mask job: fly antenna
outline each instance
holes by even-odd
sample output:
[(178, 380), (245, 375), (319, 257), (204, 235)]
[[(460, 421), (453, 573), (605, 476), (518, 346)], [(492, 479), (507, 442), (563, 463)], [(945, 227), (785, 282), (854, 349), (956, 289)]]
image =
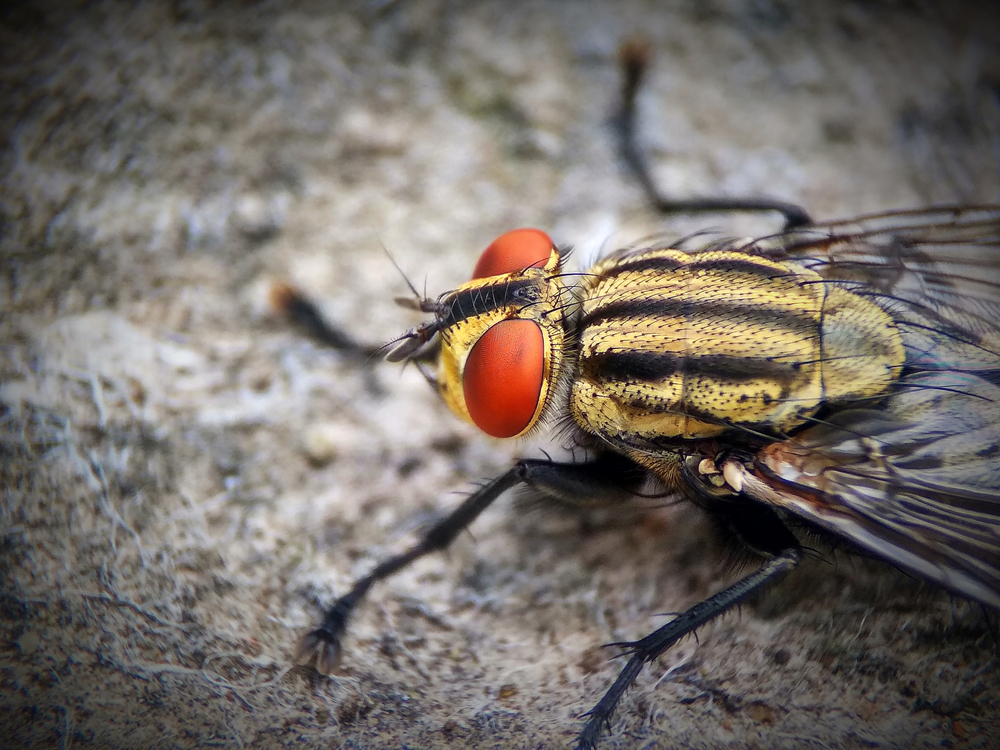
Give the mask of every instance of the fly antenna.
[(424, 293), (421, 295), (379, 237), (380, 244), (385, 254), (406, 284), (413, 297), (394, 297), (394, 303), (402, 308), (428, 313), (437, 313), (440, 308), (436, 300), (431, 300), (427, 297), (426, 288), (426, 277), (424, 281)]
[[(417, 301), (417, 310), (421, 302), (426, 299), (426, 294), (422, 296), (418, 291), (389, 251), (379, 235), (379, 242), (385, 254), (395, 268), (406, 284), (413, 296)], [(397, 298), (397, 303), (405, 307), (410, 305), (407, 303), (403, 303)]]

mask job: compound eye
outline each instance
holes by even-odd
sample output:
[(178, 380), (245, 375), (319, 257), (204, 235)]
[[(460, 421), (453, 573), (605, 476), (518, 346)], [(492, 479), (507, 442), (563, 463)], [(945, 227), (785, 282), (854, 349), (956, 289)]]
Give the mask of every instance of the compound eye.
[(494, 240), (482, 253), (473, 272), (472, 279), (476, 279), (519, 272), (529, 267), (543, 267), (548, 261), (554, 246), (550, 237), (540, 229), (522, 228), (504, 233)]
[(484, 333), (470, 351), (463, 373), (463, 389), (467, 410), (475, 425), (493, 437), (506, 438), (518, 435), (530, 426), (540, 399), (544, 372), (544, 343), (541, 329), (533, 320), (509, 319), (495, 324)]

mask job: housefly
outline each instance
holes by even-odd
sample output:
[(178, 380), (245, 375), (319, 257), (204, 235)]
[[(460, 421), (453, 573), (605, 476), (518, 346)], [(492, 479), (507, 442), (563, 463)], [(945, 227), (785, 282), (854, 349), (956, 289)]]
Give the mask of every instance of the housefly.
[(816, 223), (801, 212), (767, 202), (736, 208), (779, 210), (787, 216), (786, 230), (763, 238), (656, 242), (614, 252), (582, 274), (564, 271), (565, 252), (539, 229), (518, 229), (500, 236), (482, 254), (467, 284), (417, 305), (430, 319), (393, 343), (389, 361), (437, 360), (436, 386), (451, 411), (496, 438), (516, 438), (550, 424), (562, 427), (590, 458), (580, 463), (525, 458), (472, 494), (410, 549), (379, 564), (334, 603), (298, 646), (297, 659), (329, 674), (339, 661), (341, 639), (351, 613), (372, 586), (425, 554), (443, 549), (499, 496), (518, 485), (561, 502), (616, 505), (652, 476), (671, 493), (695, 500), (717, 522), (764, 560), (758, 569), (637, 641), (619, 644), (630, 657), (616, 680), (589, 713), (577, 746), (593, 749), (622, 696), (644, 666), (680, 639), (784, 577), (804, 556), (794, 528), (816, 528), (963, 597), (1000, 610), (1000, 207), (951, 207), (874, 214), (846, 221)]

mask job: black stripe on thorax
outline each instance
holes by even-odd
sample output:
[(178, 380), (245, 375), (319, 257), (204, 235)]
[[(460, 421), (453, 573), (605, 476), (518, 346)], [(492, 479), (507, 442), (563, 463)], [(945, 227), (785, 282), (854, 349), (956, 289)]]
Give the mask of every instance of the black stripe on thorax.
[(525, 305), (537, 300), (538, 296), (533, 289), (537, 284), (537, 280), (521, 279), (504, 281), (489, 285), (460, 291), (453, 294), (450, 299), (446, 299), (447, 309), (440, 317), (441, 328), (447, 328), (467, 319), (513, 304)]
[(639, 254), (633, 258), (625, 258), (603, 272), (601, 278), (611, 278), (628, 272), (661, 271), (667, 272), (682, 269), (708, 269), (739, 272), (769, 278), (779, 277), (795, 273), (790, 271), (782, 271), (755, 259), (750, 256), (735, 258), (700, 258), (697, 254), (691, 255), (691, 259), (686, 262), (674, 258)]
[(795, 272), (777, 268), (748, 256), (736, 258), (701, 258), (694, 256), (688, 267), (692, 269), (708, 269), (726, 272), (738, 272), (770, 279), (796, 275)]
[(646, 271), (673, 271), (684, 267), (688, 264), (673, 258), (660, 256), (639, 255), (633, 258), (626, 258), (621, 260), (601, 274), (601, 279), (610, 278), (624, 273), (633, 272), (639, 273)]
[(635, 382), (640, 381), (656, 382), (676, 374), (708, 377), (725, 382), (738, 383), (754, 379), (769, 379), (788, 385), (799, 377), (800, 364), (760, 358), (738, 357), (726, 355), (685, 356), (672, 353), (648, 351), (614, 351), (589, 355), (580, 360), (580, 370), (593, 380)]
[(590, 326), (618, 319), (623, 320), (639, 318), (683, 318), (687, 320), (698, 320), (708, 318), (747, 322), (770, 328), (781, 328), (787, 331), (817, 331), (818, 320), (808, 313), (741, 302), (668, 298), (619, 300), (601, 305), (584, 316), (580, 323), (580, 331)]

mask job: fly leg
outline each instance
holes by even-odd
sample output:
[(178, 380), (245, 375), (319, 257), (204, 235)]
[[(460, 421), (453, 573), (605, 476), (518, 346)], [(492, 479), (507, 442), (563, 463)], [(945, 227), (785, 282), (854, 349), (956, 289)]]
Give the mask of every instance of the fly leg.
[(619, 701), (646, 664), (653, 661), (677, 641), (743, 602), (751, 596), (772, 584), (797, 566), (801, 560), (802, 551), (796, 538), (770, 509), (737, 500), (719, 502), (719, 507), (712, 509), (712, 514), (726, 531), (736, 534), (746, 545), (767, 558), (759, 569), (709, 598), (693, 606), (665, 625), (637, 641), (608, 644), (622, 648), (631, 656), (610, 688), (589, 713), (589, 718), (577, 741), (577, 750), (594, 750), (604, 728), (608, 726)]
[(795, 546), (768, 560), (760, 569), (717, 594), (685, 611), (674, 620), (638, 641), (612, 644), (623, 647), (632, 655), (611, 687), (589, 713), (589, 719), (578, 739), (577, 750), (594, 750), (602, 730), (608, 725), (616, 707), (622, 696), (638, 675), (645, 664), (654, 660), (668, 648), (681, 638), (734, 607), (751, 595), (772, 583), (796, 566), (801, 559), (801, 550)]
[(622, 156), (631, 169), (654, 206), (663, 213), (739, 212), (773, 211), (782, 214), (785, 220), (785, 231), (809, 224), (811, 220), (807, 212), (797, 205), (767, 198), (694, 198), (675, 201), (664, 196), (658, 191), (643, 155), (636, 141), (636, 121), (635, 98), (651, 59), (650, 44), (641, 40), (630, 40), (623, 44), (620, 50), (620, 62), (622, 69), (622, 92), (621, 111), (616, 119), (621, 145)]
[(357, 342), (347, 334), (336, 328), (325, 319), (315, 304), (288, 283), (280, 282), (273, 285), (270, 291), (270, 301), (273, 308), (282, 313), (302, 332), (318, 343), (366, 361), (382, 352), (381, 348), (368, 347)]
[(320, 626), (305, 635), (299, 642), (295, 656), (296, 663), (309, 663), (315, 656), (317, 660), (317, 670), (323, 674), (329, 674), (335, 669), (340, 657), (340, 641), (350, 615), (374, 583), (387, 578), (417, 559), (429, 553), (445, 549), (461, 531), (469, 525), (499, 496), (522, 481), (518, 464), (472, 494), (450, 514), (432, 527), (420, 542), (405, 552), (385, 560), (366, 576), (356, 582), (348, 593), (338, 599), (326, 612)]
[(588, 462), (574, 463), (558, 463), (554, 461), (525, 459), (520, 462), (523, 472), (523, 482), (528, 490), (544, 499), (575, 508), (606, 508), (633, 500), (649, 476), (648, 472), (624, 456), (613, 452), (603, 452)]
[(308, 665), (315, 658), (317, 671), (329, 675), (336, 667), (341, 654), (340, 643), (350, 615), (374, 584), (389, 577), (424, 555), (444, 549), (495, 500), (506, 491), (518, 485), (523, 485), (543, 495), (566, 501), (576, 495), (592, 496), (604, 504), (620, 501), (623, 497), (620, 458), (599, 456), (595, 461), (576, 464), (530, 459), (520, 460), (508, 471), (475, 491), (452, 512), (429, 529), (421, 540), (407, 551), (387, 559), (358, 581), (326, 611), (320, 625), (302, 637), (296, 649), (295, 662)]

